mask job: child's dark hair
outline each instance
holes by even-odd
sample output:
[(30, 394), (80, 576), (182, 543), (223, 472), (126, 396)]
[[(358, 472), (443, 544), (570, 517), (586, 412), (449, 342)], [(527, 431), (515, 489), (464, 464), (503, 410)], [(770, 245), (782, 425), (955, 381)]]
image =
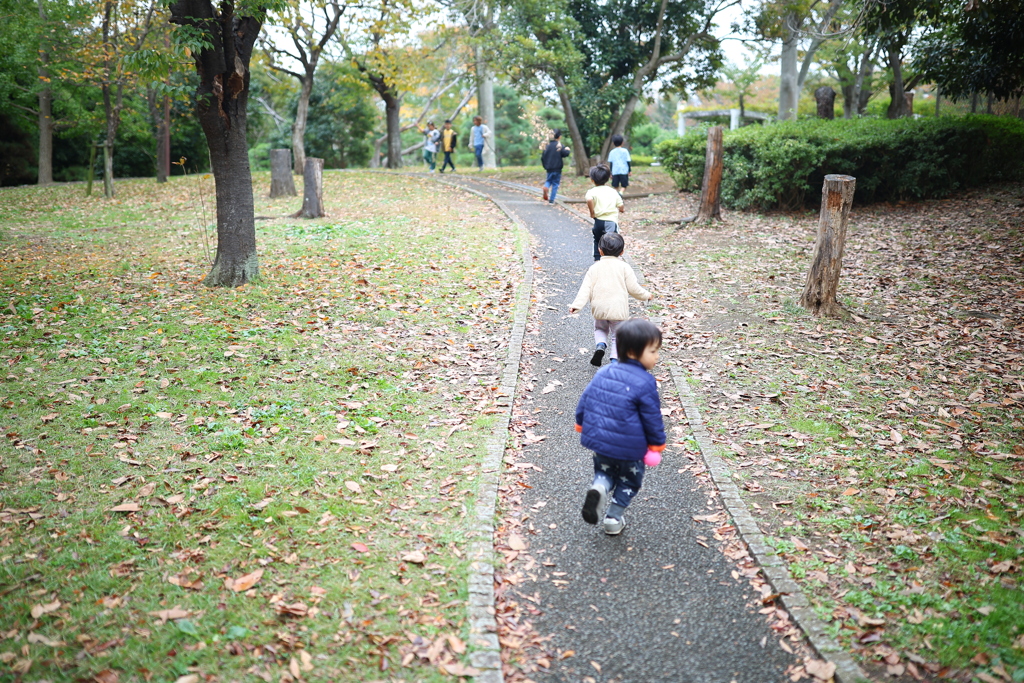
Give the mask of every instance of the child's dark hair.
[(552, 138), (554, 139), (558, 139), (561, 137), (562, 133), (561, 129), (557, 128), (556, 128), (552, 130)]
[(598, 245), (602, 255), (618, 257), (624, 252), (624, 239), (618, 232), (610, 232), (604, 234), (600, 239)]
[(621, 134), (616, 134), (612, 136), (612, 140), (613, 145), (617, 147), (622, 145), (624, 142), (624, 138)]
[(590, 179), (597, 185), (602, 185), (606, 184), (611, 175), (610, 168), (604, 164), (600, 164), (591, 168), (589, 174)]
[(616, 333), (616, 345), (619, 354), (625, 358), (638, 360), (645, 350), (654, 343), (660, 349), (662, 342), (662, 334), (659, 328), (647, 320), (636, 318), (632, 318), (618, 326)]

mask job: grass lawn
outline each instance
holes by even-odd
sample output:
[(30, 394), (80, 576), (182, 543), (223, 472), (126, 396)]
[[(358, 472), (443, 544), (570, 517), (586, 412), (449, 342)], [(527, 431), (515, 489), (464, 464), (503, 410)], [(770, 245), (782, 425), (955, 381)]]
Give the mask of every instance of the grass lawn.
[(5, 436), (0, 461), (0, 679), (66, 681), (449, 680), (466, 669), (465, 549), (484, 438), (489, 432), (520, 271), (519, 236), (490, 204), (464, 193), (404, 176), (327, 172), (325, 178), (326, 219), (288, 219), (302, 199), (267, 200), (268, 175), (256, 173), (258, 232), (262, 280), (236, 290), (208, 290), (200, 284), (211, 262), (212, 179), (192, 175), (161, 186), (147, 180), (117, 182), (118, 199), (84, 198), (82, 185), (0, 190), (0, 281), (3, 286), (0, 421)]
[(629, 248), (662, 298), (668, 356), (688, 368), (710, 429), (728, 459), (756, 517), (836, 637), (877, 677), (907, 681), (945, 677), (966, 681), (1024, 681), (1024, 260), (1024, 204), (1019, 187), (997, 187), (941, 201), (853, 208), (839, 292), (841, 301), (856, 317), (847, 322), (812, 318), (797, 305), (809, 265), (818, 213), (763, 215), (727, 212), (724, 224), (678, 228), (676, 221), (695, 212), (695, 196), (653, 197), (629, 203), (622, 229)]

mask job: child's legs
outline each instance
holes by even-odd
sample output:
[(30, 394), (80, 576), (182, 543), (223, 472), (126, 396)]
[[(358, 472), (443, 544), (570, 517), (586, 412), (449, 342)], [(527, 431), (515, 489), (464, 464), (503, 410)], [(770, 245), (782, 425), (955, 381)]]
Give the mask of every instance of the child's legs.
[(558, 189), (560, 185), (561, 173), (560, 171), (554, 171), (552, 172), (548, 172), (546, 184), (550, 189), (549, 197), (549, 201), (554, 202)]
[[(611, 504), (608, 509), (610, 513), (619, 513), (629, 505), (642, 486), (645, 470), (644, 461), (628, 461), (613, 459), (595, 453), (594, 458), (595, 471), (594, 482), (600, 482), (606, 485), (611, 493)], [(613, 485), (608, 486), (609, 479)]]
[(594, 239), (593, 255), (595, 261), (600, 259), (599, 244), (601, 238), (605, 233), (605, 228), (606, 222), (599, 219), (595, 219), (593, 229), (592, 227), (592, 232)]
[(595, 344), (599, 344), (604, 343), (607, 347), (609, 335), (608, 333), (611, 321), (594, 319), (594, 334)]
[(593, 458), (594, 466), (594, 476), (592, 485), (602, 485), (606, 490), (610, 492), (614, 489), (615, 485), (617, 470), (617, 463), (621, 462), (595, 454)]
[(479, 169), (483, 169), (483, 159), (482, 152), (483, 154), (484, 144), (480, 144), (478, 145), (474, 145), (474, 150), (477, 164)]
[(617, 328), (622, 321), (612, 320), (605, 320), (607, 332), (607, 347), (610, 359), (618, 359), (617, 353), (616, 336)]

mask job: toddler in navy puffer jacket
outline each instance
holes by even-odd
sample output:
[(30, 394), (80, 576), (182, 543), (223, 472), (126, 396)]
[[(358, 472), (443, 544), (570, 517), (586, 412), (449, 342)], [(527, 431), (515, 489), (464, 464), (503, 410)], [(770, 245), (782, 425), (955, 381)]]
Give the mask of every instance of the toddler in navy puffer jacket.
[[(649, 372), (657, 363), (662, 339), (660, 330), (650, 322), (634, 318), (623, 323), (618, 330), (619, 363), (608, 366), (597, 372), (581, 396), (576, 411), (576, 430), (582, 433), (581, 444), (594, 452), (594, 479), (585, 499), (581, 515), (587, 523), (596, 524), (600, 514), (604, 512), (603, 528), (608, 535), (618, 535), (624, 527), (623, 513), (641, 487), (646, 468), (645, 457), (650, 450), (653, 457), (664, 449), (666, 441), (656, 380)], [(652, 457), (648, 459), (652, 466), (661, 458)], [(612, 502), (604, 509), (610, 495)]]

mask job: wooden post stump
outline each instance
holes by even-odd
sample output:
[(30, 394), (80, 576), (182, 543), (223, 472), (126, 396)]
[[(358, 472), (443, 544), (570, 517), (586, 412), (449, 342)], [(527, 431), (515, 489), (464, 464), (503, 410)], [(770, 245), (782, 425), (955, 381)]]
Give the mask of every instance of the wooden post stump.
[(822, 86), (814, 91), (817, 107), (817, 117), (825, 119), (834, 120), (834, 109), (836, 93), (830, 86)]
[(837, 302), (837, 290), (841, 272), (847, 224), (855, 190), (856, 178), (845, 175), (830, 174), (825, 176), (817, 237), (810, 269), (799, 304), (817, 316), (836, 317), (847, 317), (847, 312)]
[(305, 218), (317, 218), (325, 215), (322, 199), (322, 178), (324, 159), (307, 157), (305, 161), (304, 174), (304, 193), (303, 206), (298, 215)]
[(706, 150), (705, 166), (700, 203), (697, 215), (682, 222), (702, 222), (714, 220), (721, 220), (721, 183), (723, 172), (723, 126), (714, 126), (709, 129)]
[(270, 153), (271, 179), (270, 198), (285, 196), (296, 196), (297, 194), (293, 179), (291, 165), (291, 149), (271, 149)]

